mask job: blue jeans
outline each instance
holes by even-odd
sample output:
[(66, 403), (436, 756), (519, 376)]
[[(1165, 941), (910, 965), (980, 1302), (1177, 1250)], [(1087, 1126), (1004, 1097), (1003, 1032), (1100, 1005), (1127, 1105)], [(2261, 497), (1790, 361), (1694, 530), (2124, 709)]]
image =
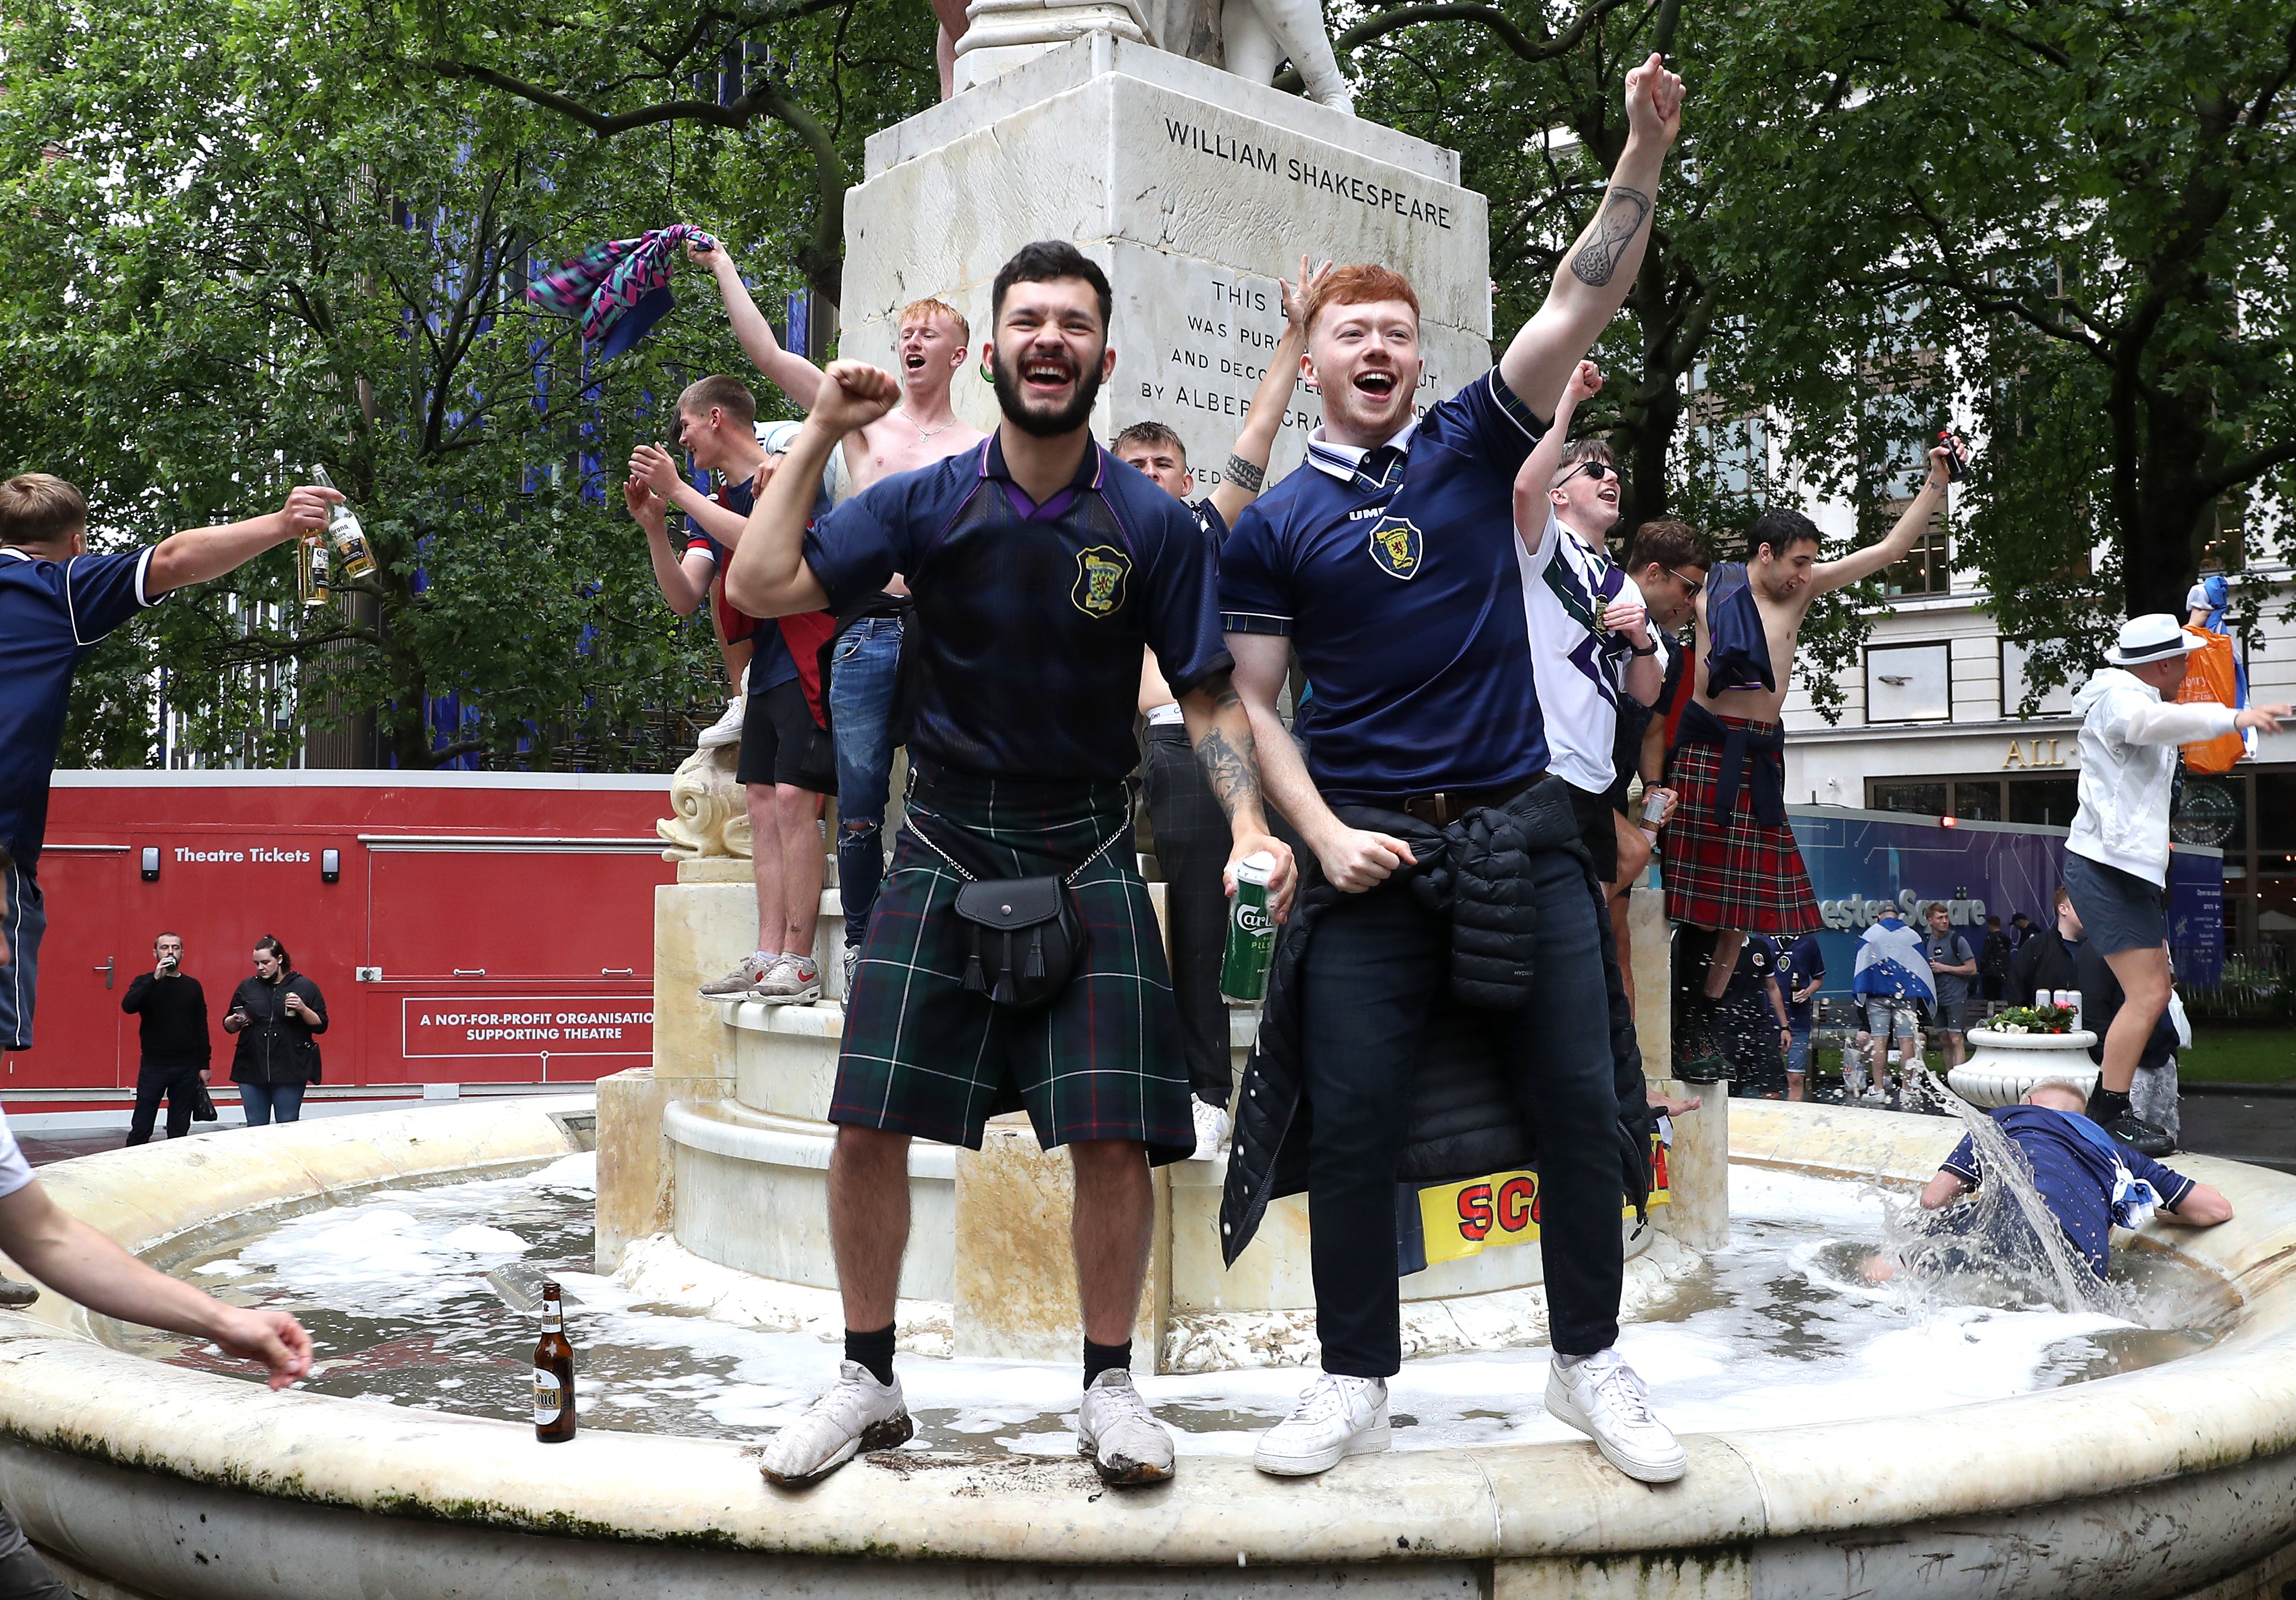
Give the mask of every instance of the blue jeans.
[[(1312, 1271), (1324, 1371), (1381, 1378), (1400, 1370), (1396, 1179), (1412, 1111), (1413, 1062), (1438, 1005), (1448, 1007), (1449, 920), (1424, 909), (1400, 874), (1360, 895), (1344, 895), (1316, 923), (1303, 963), (1302, 1038), (1307, 1098), (1313, 1105), (1308, 1161)], [(1531, 997), (1518, 1012), (1487, 1013), (1513, 1096), (1539, 1132), (1540, 1210), (1553, 1348), (1562, 1354), (1592, 1355), (1615, 1342), (1623, 1267), (1619, 1108), (1598, 918), (1608, 914), (1576, 856), (1551, 849), (1532, 854), (1529, 890), (1540, 911)]]
[(849, 945), (863, 940), (883, 874), (882, 825), (889, 796), (893, 750), (890, 725), (898, 683), (904, 622), (898, 617), (873, 617), (858, 619), (840, 634), (832, 650), (828, 705), (834, 739), (840, 826), (837, 845), (839, 883)]
[(249, 1127), (263, 1126), (271, 1122), (290, 1123), (298, 1121), (307, 1086), (301, 1083), (278, 1083), (275, 1084), (237, 1084)]

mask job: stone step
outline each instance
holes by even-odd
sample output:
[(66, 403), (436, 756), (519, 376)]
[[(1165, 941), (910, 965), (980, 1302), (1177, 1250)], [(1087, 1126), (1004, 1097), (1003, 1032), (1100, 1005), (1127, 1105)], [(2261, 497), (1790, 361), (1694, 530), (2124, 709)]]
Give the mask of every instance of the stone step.
[[(732, 1035), (729, 1051), (738, 1103), (762, 1114), (821, 1121), (826, 1119), (833, 1093), (837, 1056), (845, 1021), (841, 999), (826, 999), (812, 1005), (772, 1005), (749, 1000), (709, 1001)], [(1229, 1014), (1232, 1061), (1239, 1075), (1256, 1035), (1260, 1013), (1256, 1009), (1231, 1008)]]

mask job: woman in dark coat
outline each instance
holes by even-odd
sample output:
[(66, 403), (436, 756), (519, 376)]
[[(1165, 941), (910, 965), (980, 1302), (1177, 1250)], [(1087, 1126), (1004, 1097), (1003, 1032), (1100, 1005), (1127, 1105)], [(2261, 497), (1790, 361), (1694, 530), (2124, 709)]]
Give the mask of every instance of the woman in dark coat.
[(240, 983), (222, 1025), (238, 1038), (231, 1077), (239, 1088), (249, 1127), (297, 1121), (307, 1086), (320, 1080), (321, 1059), (316, 1036), (328, 1028), (324, 999), (314, 981), (292, 970), (288, 954), (276, 939), (267, 934), (257, 942), (253, 954), (256, 973)]

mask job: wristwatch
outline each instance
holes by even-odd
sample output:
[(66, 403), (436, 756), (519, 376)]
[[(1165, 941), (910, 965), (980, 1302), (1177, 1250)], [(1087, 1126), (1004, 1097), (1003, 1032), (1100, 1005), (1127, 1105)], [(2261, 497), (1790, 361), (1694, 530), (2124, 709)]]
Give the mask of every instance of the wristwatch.
[(1660, 645), (1653, 640), (1647, 648), (1636, 647), (1629, 644), (1629, 653), (1635, 657), (1646, 658), (1657, 654)]

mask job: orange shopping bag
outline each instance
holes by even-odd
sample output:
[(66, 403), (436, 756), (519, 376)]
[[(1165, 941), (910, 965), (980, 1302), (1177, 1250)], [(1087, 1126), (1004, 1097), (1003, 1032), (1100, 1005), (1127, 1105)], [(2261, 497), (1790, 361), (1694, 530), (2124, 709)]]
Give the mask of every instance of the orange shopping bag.
[[(2177, 703), (2214, 703), (2230, 707), (2237, 704), (2238, 677), (2234, 642), (2229, 636), (2204, 628), (2187, 629), (2206, 638), (2209, 643), (2186, 655), (2186, 673), (2177, 695)], [(2187, 772), (2196, 775), (2216, 775), (2229, 772), (2245, 751), (2244, 739), (2234, 732), (2217, 738), (2186, 743), (2182, 748)]]

